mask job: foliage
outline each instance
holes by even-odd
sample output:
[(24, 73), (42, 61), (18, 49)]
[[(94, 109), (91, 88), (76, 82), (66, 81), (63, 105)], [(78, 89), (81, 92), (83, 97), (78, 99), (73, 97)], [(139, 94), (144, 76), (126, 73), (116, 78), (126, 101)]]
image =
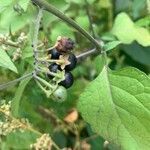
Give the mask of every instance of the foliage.
[[(0, 3), (0, 128), (0, 149), (4, 150), (33, 149), (71, 149), (76, 150), (80, 149), (87, 150), (101, 150), (105, 149), (114, 150), (148, 150), (150, 146), (150, 82), (150, 7), (150, 0), (94, 0), (52, 0), (42, 1), (45, 5), (50, 4), (58, 9), (47, 11), (40, 9), (35, 2), (42, 0), (1, 0)], [(56, 92), (60, 82), (64, 80), (64, 72), (62, 68), (69, 63), (66, 55), (55, 61), (62, 67), (59, 71), (51, 73), (56, 77), (48, 80), (46, 67), (40, 68), (40, 77), (35, 75), (35, 71), (38, 67), (36, 50), (45, 51), (57, 45), (59, 36), (71, 38), (75, 41), (75, 47), (72, 52), (78, 57), (78, 63), (76, 67), (72, 72), (74, 79), (74, 83), (72, 87), (66, 90)], [(39, 61), (46, 60), (47, 54), (38, 53)], [(67, 17), (72, 18), (77, 24), (71, 23)], [(83, 52), (90, 50), (95, 51), (87, 55)], [(97, 47), (97, 51), (92, 49)], [(60, 101), (62, 97), (63, 102)]]

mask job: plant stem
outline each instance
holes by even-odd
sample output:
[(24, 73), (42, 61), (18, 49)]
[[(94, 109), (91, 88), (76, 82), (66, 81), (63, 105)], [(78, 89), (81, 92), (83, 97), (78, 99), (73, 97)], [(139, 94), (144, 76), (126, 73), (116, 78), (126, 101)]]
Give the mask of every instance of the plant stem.
[(0, 91), (7, 88), (8, 87), (14, 85), (18, 82), (27, 78), (31, 77), (32, 75), (32, 73), (33, 72), (29, 73), (21, 77), (14, 80), (0, 85)]
[[(37, 70), (36, 71), (48, 74), (54, 77), (56, 77), (60, 78), (60, 76), (56, 73), (49, 71), (50, 70), (44, 67), (39, 67), (35, 69)], [(36, 74), (34, 77), (36, 78)]]
[(38, 61), (37, 63), (38, 55), (37, 49), (38, 45), (37, 47), (38, 39), (38, 34), (40, 26), (40, 22), (42, 17), (42, 13), (43, 9), (42, 8), (40, 9), (39, 10), (36, 21), (35, 22), (35, 29), (33, 37), (33, 49), (35, 60), (35, 66), (34, 64), (35, 71), (38, 66)]
[(85, 5), (86, 11), (89, 21), (90, 29), (93, 37), (96, 38), (95, 31), (94, 33), (93, 23), (90, 11), (89, 12), (90, 8), (89, 10), (89, 4), (87, 0), (85, 0)]
[(92, 49), (83, 53), (80, 54), (75, 57), (78, 59), (78, 60), (82, 58), (90, 56), (92, 54), (96, 53), (97, 51), (97, 49), (95, 48), (93, 49)]
[(55, 63), (53, 62), (58, 63), (62, 64), (65, 63), (64, 60), (59, 60), (53, 59), (47, 60), (43, 58), (37, 59), (38, 62), (44, 62)]
[(101, 47), (100, 43), (93, 38), (89, 33), (82, 28), (74, 21), (70, 18), (68, 17), (63, 13), (56, 8), (52, 5), (47, 2), (48, 1), (42, 0), (31, 0), (40, 7), (55, 15), (56, 16), (69, 24), (77, 30), (89, 40), (94, 44), (99, 51), (101, 51)]

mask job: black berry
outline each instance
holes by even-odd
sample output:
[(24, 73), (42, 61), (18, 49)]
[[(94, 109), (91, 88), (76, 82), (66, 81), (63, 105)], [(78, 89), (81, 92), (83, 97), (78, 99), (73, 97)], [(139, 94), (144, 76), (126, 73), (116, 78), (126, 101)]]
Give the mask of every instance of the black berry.
[(65, 46), (67, 48), (65, 49), (72, 50), (74, 48), (74, 44), (75, 44), (73, 40), (70, 38), (68, 38), (68, 39)]
[(75, 55), (74, 54), (70, 54), (68, 60), (70, 63), (69, 65), (66, 65), (65, 70), (69, 71), (73, 70), (76, 66), (77, 62), (77, 59)]
[(59, 84), (65, 87), (66, 88), (67, 88), (71, 87), (74, 81), (73, 76), (70, 72), (66, 72), (65, 75), (65, 80), (61, 81)]
[[(55, 63), (53, 63), (48, 67), (50, 72), (57, 73), (58, 70), (61, 70), (60, 66)], [(53, 76), (49, 74), (47, 75), (50, 80), (51, 78), (52, 80)]]
[(48, 54), (51, 54), (51, 59), (59, 59), (59, 57), (61, 54), (62, 53), (58, 52), (56, 48), (53, 49), (48, 52)]

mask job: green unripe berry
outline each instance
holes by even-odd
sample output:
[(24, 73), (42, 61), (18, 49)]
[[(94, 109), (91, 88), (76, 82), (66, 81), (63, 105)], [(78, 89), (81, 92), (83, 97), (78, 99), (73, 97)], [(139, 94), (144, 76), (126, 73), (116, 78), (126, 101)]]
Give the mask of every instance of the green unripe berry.
[(64, 86), (60, 86), (54, 91), (53, 96), (53, 100), (57, 102), (62, 102), (66, 100), (67, 98), (67, 92), (66, 88), (62, 87)]

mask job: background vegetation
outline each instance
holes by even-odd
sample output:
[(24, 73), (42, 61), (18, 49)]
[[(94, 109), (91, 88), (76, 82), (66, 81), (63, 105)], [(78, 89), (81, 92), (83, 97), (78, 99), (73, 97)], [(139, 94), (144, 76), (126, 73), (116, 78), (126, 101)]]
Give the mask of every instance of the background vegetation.
[[(53, 149), (67, 149), (100, 150), (107, 149), (114, 150), (118, 149), (129, 150), (148, 150), (150, 141), (150, 81), (149, 77), (150, 69), (150, 0), (66, 0), (48, 0), (47, 2), (51, 4), (66, 15), (74, 20), (83, 28), (96, 38), (99, 41), (104, 40), (104, 50), (107, 51), (107, 60), (109, 68), (117, 71), (106, 74), (105, 69), (106, 65), (105, 63), (106, 59), (100, 54), (96, 53), (79, 60), (77, 67), (73, 70), (74, 80), (73, 86), (67, 90), (68, 96), (67, 100), (61, 103), (53, 101), (51, 98), (47, 98), (43, 92), (37, 85), (35, 81), (30, 78), (23, 80), (18, 84), (3, 90), (0, 89), (0, 101), (1, 105), (0, 110), (0, 150), (20, 150), (33, 148), (42, 149), (38, 144), (43, 140), (40, 140), (36, 143), (37, 138), (43, 136), (44, 141), (48, 141), (45, 149), (51, 149), (51, 144), (53, 144)], [(33, 62), (34, 62), (32, 45), (34, 28), (34, 24), (38, 13), (38, 9), (37, 5), (29, 0), (0, 0), (0, 83), (2, 84), (20, 77), (32, 71), (34, 67)], [(58, 36), (65, 36), (71, 38), (75, 41), (75, 45), (74, 54), (78, 55), (95, 47), (91, 42), (90, 42), (76, 30), (57, 17), (47, 11), (43, 11), (43, 16), (40, 24), (39, 37), (40, 41), (43, 42), (46, 48), (53, 46)], [(89, 12), (92, 20), (92, 26), (89, 20)], [(111, 85), (111, 95), (107, 85)], [(108, 84), (106, 77), (108, 75), (110, 79)], [(118, 89), (112, 87), (114, 86), (120, 87)], [(125, 68), (130, 66), (135, 68)]]

